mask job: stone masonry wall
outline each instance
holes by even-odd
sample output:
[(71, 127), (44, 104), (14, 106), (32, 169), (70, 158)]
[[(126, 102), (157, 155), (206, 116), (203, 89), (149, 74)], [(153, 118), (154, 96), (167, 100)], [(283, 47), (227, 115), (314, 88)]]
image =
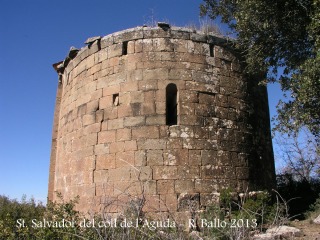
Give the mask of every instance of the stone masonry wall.
[[(190, 211), (190, 203), (197, 210), (215, 202), (218, 191), (228, 187), (240, 193), (248, 190), (270, 188), (274, 181), (274, 166), (270, 132), (266, 88), (257, 85), (257, 81), (246, 78), (242, 71), (239, 60), (229, 48), (227, 40), (186, 29), (164, 26), (156, 28), (139, 27), (112, 34), (102, 38), (97, 37), (86, 40), (87, 46), (79, 50), (71, 49), (68, 56), (64, 61), (54, 65), (59, 75), (59, 83), (54, 124), (53, 144), (51, 157), (49, 187), (49, 200), (56, 200), (55, 191), (61, 192), (66, 200), (80, 195), (79, 209), (83, 211), (99, 211), (101, 206), (108, 206), (107, 211), (112, 212), (122, 211), (126, 203), (141, 200), (143, 211), (183, 213)], [(177, 86), (177, 125), (166, 125), (166, 88), (171, 82)]]

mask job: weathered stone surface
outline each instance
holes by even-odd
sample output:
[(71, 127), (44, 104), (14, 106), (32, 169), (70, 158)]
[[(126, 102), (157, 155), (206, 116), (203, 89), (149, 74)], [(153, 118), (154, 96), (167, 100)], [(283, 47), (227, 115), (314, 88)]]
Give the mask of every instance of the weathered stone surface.
[(189, 211), (191, 212), (196, 210), (199, 209), (200, 203), (200, 196), (198, 193), (194, 194), (181, 193), (178, 198), (178, 210), (181, 211)]
[(88, 38), (85, 42), (85, 44), (90, 44), (96, 41), (101, 39), (101, 36), (95, 36), (97, 37), (92, 37)]
[(285, 226), (278, 226), (280, 227), (276, 227), (268, 229), (265, 234), (258, 234), (254, 235), (253, 239), (258, 240), (264, 240), (283, 239), (291, 239), (294, 237), (298, 237), (302, 235), (301, 230), (298, 229), (293, 227)]
[(320, 224), (320, 215), (312, 221), (315, 223), (316, 224)]
[(59, 82), (52, 140), (49, 188), (49, 200), (55, 200), (54, 191), (59, 191), (68, 200), (80, 194), (81, 211), (91, 210), (88, 204), (93, 198), (96, 203), (94, 210), (113, 201), (114, 206), (109, 206), (108, 211), (115, 213), (123, 211), (129, 202), (145, 199), (142, 210), (167, 216), (172, 214), (182, 221), (190, 217), (190, 212), (219, 202), (219, 191), (228, 187), (243, 192), (252, 185), (265, 189), (271, 187), (274, 180), (274, 171), (266, 93), (265, 89), (246, 78), (239, 60), (233, 52), (226, 39), (184, 28), (171, 27), (163, 22), (159, 27), (140, 27), (126, 30), (103, 37), (89, 38), (86, 42), (87, 46), (79, 50), (71, 49), (66, 59), (54, 66), (59, 75)]

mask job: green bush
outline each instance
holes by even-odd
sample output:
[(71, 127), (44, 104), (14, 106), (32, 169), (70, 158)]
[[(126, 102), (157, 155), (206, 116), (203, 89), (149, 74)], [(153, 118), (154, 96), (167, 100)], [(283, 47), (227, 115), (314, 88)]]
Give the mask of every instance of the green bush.
[[(0, 196), (0, 239), (31, 239), (37, 237), (37, 231), (27, 226), (27, 222), (28, 223), (37, 218), (41, 219), (45, 211), (45, 206), (41, 203), (36, 203), (34, 199), (27, 200), (25, 195), (20, 202), (15, 199), (11, 200), (5, 196)], [(25, 227), (22, 226), (25, 225)]]
[[(267, 192), (260, 191), (258, 192), (250, 192), (246, 194), (237, 194), (230, 189), (221, 190), (219, 203), (206, 208), (198, 221), (198, 225), (204, 236), (208, 236), (215, 239), (246, 239), (250, 238), (250, 233), (256, 231), (263, 231), (270, 226), (280, 225), (287, 221), (287, 217), (285, 203), (281, 197), (273, 197), (278, 199), (278, 201), (274, 201), (271, 195)], [(207, 227), (212, 223), (213, 227)]]
[(309, 210), (305, 215), (307, 216), (305, 217), (316, 217), (320, 215), (320, 193), (317, 199), (314, 203), (310, 205)]
[[(84, 216), (79, 212), (75, 210), (78, 198), (66, 202), (58, 193), (58, 202), (49, 202), (46, 207), (41, 204), (36, 204), (33, 199), (28, 200), (24, 197), (22, 201), (11, 200), (6, 197), (0, 197), (0, 239), (60, 239), (64, 240), (71, 239), (179, 239), (191, 239), (187, 231), (186, 233), (186, 226), (182, 226), (177, 223), (169, 227), (152, 227), (146, 226), (146, 222), (151, 223), (142, 210), (145, 201), (140, 200), (136, 200), (130, 204), (124, 215), (117, 216), (118, 222), (131, 219), (133, 220), (138, 219), (136, 223), (133, 227), (121, 227), (119, 224), (114, 227), (98, 227), (97, 223), (110, 221), (114, 216), (106, 212), (96, 213), (90, 220)], [(229, 189), (225, 189), (220, 194), (220, 204), (216, 204), (209, 207), (201, 213), (195, 211), (193, 216), (196, 221), (197, 230), (199, 235), (212, 239), (247, 239), (252, 231), (264, 228), (263, 226), (278, 223), (273, 220), (281, 217), (280, 204), (273, 205), (269, 194), (265, 192), (257, 192), (245, 194), (240, 197)], [(97, 224), (84, 227), (82, 223), (85, 221), (85, 222), (94, 222)], [(174, 222), (173, 218), (169, 220)]]

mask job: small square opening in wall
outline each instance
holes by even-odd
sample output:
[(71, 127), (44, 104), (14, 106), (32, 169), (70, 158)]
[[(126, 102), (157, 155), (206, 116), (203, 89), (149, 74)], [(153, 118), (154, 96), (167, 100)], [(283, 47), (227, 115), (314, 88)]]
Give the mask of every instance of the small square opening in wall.
[(209, 45), (210, 53), (210, 57), (214, 57), (214, 45), (212, 44)]
[(118, 106), (119, 104), (119, 94), (117, 93), (118, 94), (113, 94), (113, 104), (114, 106)]
[(124, 41), (126, 42), (123, 42), (122, 49), (122, 55), (127, 55), (128, 51), (128, 41)]

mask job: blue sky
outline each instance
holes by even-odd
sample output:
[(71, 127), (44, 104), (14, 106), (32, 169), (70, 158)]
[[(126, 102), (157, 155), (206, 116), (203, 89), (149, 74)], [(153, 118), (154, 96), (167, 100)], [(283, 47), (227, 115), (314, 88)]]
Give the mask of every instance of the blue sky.
[[(84, 46), (83, 42), (88, 38), (94, 36), (103, 36), (121, 30), (146, 24), (150, 24), (152, 20), (159, 21), (168, 21), (172, 24), (179, 26), (185, 26), (191, 23), (199, 24), (199, 6), (202, 0), (131, 0), (115, 1), (97, 0), (85, 1), (57, 0), (53, 1), (33, 0), (0, 0), (0, 79), (1, 83), (0, 90), (0, 194), (19, 199), (25, 194), (38, 200), (46, 201), (51, 141), (51, 136), (57, 81), (57, 75), (53, 69), (52, 64), (64, 59), (71, 46), (79, 48)], [(269, 89), (270, 108), (272, 116), (275, 112), (275, 106), (281, 94), (279, 89), (272, 85)]]

